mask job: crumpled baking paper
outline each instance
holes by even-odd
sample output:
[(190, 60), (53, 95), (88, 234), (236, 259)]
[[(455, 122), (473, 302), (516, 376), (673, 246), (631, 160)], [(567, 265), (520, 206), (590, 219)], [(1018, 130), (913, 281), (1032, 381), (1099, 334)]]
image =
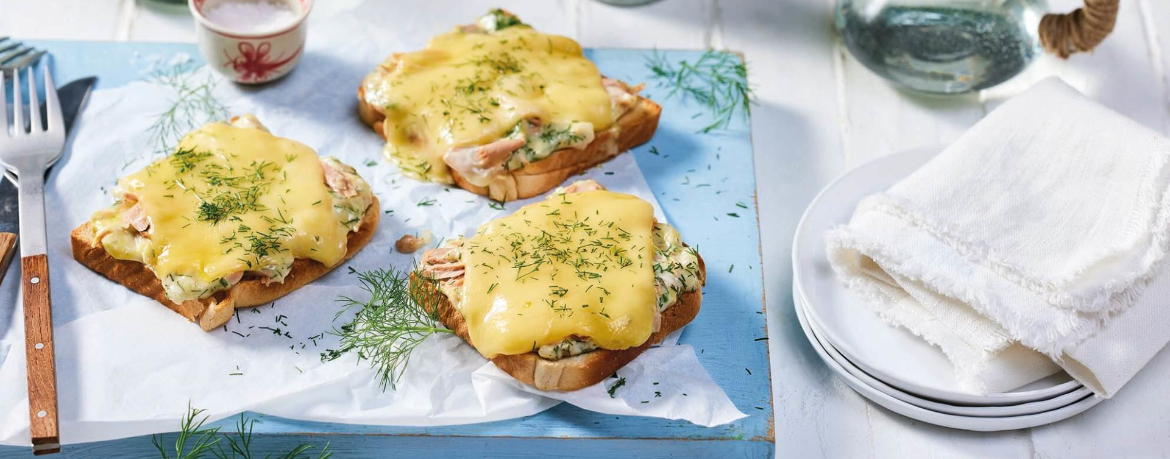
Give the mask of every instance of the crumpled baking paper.
[[(382, 140), (356, 117), (354, 88), (330, 81), (336, 77), (305, 63), (281, 83), (257, 88), (239, 87), (203, 68), (171, 75), (170, 84), (146, 81), (96, 91), (76, 125), (67, 155), (55, 168), (46, 186), (61, 436), (64, 443), (89, 442), (176, 430), (189, 405), (206, 410), (212, 421), (248, 411), (304, 420), (369, 424), (425, 426), (484, 422), (528, 416), (565, 402), (596, 412), (681, 419), (711, 427), (744, 417), (701, 367), (691, 346), (675, 345), (676, 337), (648, 351), (618, 373), (625, 383), (609, 395), (616, 378), (573, 393), (542, 392), (516, 382), (455, 336), (432, 336), (415, 350), (403, 377), (394, 389), (381, 389), (374, 370), (351, 354), (323, 364), (319, 353), (336, 347), (337, 338), (326, 333), (352, 316), (337, 317), (339, 296), (366, 298), (349, 266), (360, 271), (389, 266), (410, 270), (416, 256), (396, 253), (392, 244), (402, 235), (431, 231), (438, 238), (472, 234), (479, 224), (515, 211), (523, 202), (491, 207), (491, 201), (456, 188), (406, 178), (380, 156)], [(155, 122), (185, 91), (197, 90), (204, 84), (230, 114), (253, 113), (276, 135), (292, 138), (356, 167), (378, 196), (384, 213), (374, 239), (354, 258), (326, 276), (269, 305), (241, 310), (224, 328), (207, 332), (157, 303), (108, 280), (72, 260), (68, 233), (111, 200), (107, 192), (118, 178), (149, 164), (167, 137)], [(23, 445), (29, 443), (22, 318), (17, 310), (0, 316), (0, 404), (0, 444)], [(578, 178), (595, 178), (612, 190), (637, 195), (657, 205), (632, 156), (626, 153)], [(0, 288), (0, 302), (19, 304), (18, 269), (11, 270)], [(157, 58), (153, 65), (161, 70), (190, 68), (179, 56)]]

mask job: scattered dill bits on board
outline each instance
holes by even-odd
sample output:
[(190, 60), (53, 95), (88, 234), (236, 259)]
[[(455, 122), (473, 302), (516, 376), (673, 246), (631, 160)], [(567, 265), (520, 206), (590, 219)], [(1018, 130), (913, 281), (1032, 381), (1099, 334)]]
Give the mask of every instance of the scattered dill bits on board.
[(343, 306), (338, 316), (353, 308), (357, 308), (357, 313), (351, 321), (337, 328), (329, 333), (340, 337), (339, 348), (320, 353), (322, 361), (331, 361), (348, 352), (355, 352), (359, 360), (368, 360), (377, 371), (381, 388), (393, 387), (401, 377), (415, 348), (431, 335), (438, 333), (453, 333), (453, 331), (438, 325), (437, 308), (440, 294), (422, 278), (412, 286), (407, 272), (391, 268), (360, 272), (351, 268), (350, 273), (357, 275), (364, 291), (370, 295), (365, 301), (343, 296), (337, 300)]
[(705, 107), (714, 120), (699, 131), (704, 133), (727, 128), (737, 113), (748, 116), (755, 99), (753, 92), (748, 83), (746, 65), (740, 57), (728, 52), (708, 50), (694, 62), (683, 60), (676, 62), (669, 60), (665, 54), (657, 51), (647, 59), (646, 63), (659, 87), (669, 89), (667, 97), (679, 96), (684, 100), (692, 100)]
[(615, 394), (617, 389), (625, 385), (626, 381), (625, 377), (621, 377), (610, 387), (607, 390), (608, 395), (612, 398), (616, 398)]

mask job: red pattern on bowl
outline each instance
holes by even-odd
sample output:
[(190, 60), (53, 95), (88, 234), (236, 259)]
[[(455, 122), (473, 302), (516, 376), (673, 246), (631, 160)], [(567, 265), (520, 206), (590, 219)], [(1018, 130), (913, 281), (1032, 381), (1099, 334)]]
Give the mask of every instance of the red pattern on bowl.
[(195, 19), (200, 50), (208, 65), (212, 68), (240, 83), (253, 84), (264, 83), (282, 77), (293, 69), (299, 61), (304, 47), (307, 26), (305, 20), (312, 7), (313, 0), (280, 0), (296, 10), (296, 17), (286, 25), (271, 31), (254, 32), (231, 30), (209, 20), (203, 13), (204, 9), (234, 0), (189, 0), (189, 7)]

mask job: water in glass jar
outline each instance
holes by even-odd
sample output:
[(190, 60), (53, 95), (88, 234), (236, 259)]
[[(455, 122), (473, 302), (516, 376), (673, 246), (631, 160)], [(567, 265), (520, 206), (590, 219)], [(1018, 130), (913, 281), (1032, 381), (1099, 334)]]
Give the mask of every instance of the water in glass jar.
[(1036, 30), (1044, 7), (1040, 0), (935, 0), (931, 1), (839, 0), (835, 18), (836, 26), (850, 52), (869, 69), (892, 81), (917, 90), (940, 93), (960, 93), (991, 87), (1020, 73), (1041, 51)]

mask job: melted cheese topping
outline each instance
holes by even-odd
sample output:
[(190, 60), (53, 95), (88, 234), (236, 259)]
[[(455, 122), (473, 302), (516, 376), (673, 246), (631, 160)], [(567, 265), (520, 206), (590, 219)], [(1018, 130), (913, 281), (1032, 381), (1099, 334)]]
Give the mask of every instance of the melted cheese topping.
[[(172, 155), (155, 161), (144, 169), (119, 180), (116, 193), (119, 203), (95, 213), (91, 220), (96, 237), (113, 257), (145, 263), (162, 281), (170, 300), (177, 302), (204, 297), (230, 286), (245, 272), (261, 273), (271, 281), (283, 281), (296, 258), (307, 258), (331, 267), (343, 259), (347, 251), (347, 234), (356, 229), (372, 198), (368, 187), (350, 168), (331, 158), (322, 161), (309, 146), (273, 135), (261, 126), (247, 123), (255, 118), (244, 117), (238, 127), (224, 123), (211, 123), (187, 135)], [(346, 177), (348, 195), (343, 195), (326, 185), (326, 167)], [(137, 210), (144, 211), (149, 228), (140, 233), (125, 221)]]
[(610, 98), (597, 67), (583, 56), (581, 46), (569, 38), (539, 33), (526, 26), (514, 26), (499, 30), (486, 31), (459, 29), (433, 38), (425, 50), (395, 54), (383, 65), (388, 71), (384, 78), (367, 79), (364, 88), (368, 102), (383, 109), (386, 116), (383, 127), (387, 142), (384, 154), (410, 176), (438, 182), (453, 183), (442, 155), (455, 148), (484, 145), (504, 137), (525, 119), (536, 119), (555, 126), (590, 125), (592, 131), (603, 131), (615, 122)]
[(485, 357), (526, 353), (574, 337), (588, 337), (600, 348), (618, 350), (641, 345), (653, 334), (656, 309), (652, 231), (654, 220), (651, 204), (634, 196), (598, 190), (572, 194), (554, 194), (543, 202), (527, 205), (512, 215), (487, 223), (463, 247), (466, 270), (460, 309), (468, 325), (471, 340)]

